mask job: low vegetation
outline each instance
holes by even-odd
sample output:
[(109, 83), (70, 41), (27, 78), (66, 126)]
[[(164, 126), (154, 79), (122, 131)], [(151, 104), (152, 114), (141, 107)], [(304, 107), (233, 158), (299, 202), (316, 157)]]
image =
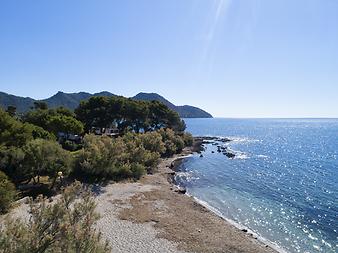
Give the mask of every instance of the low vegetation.
[(183, 138), (170, 129), (162, 129), (157, 131), (137, 134), (135, 133), (127, 133), (122, 137), (114, 139), (105, 136), (85, 135), (84, 140), (83, 149), (77, 153), (77, 174), (89, 176), (98, 179), (113, 179), (118, 180), (126, 178), (131, 178), (138, 179), (147, 172), (153, 172), (153, 168), (155, 168), (161, 157), (169, 156), (181, 152), (185, 145)]
[(0, 171), (0, 214), (2, 214), (8, 211), (12, 203), (16, 196), (16, 192), (14, 184), (10, 182), (8, 178), (4, 173)]
[(28, 253), (37, 252), (35, 253), (51, 252), (55, 253), (60, 252), (95, 253), (99, 253), (110, 252), (108, 244), (102, 242), (99, 232), (95, 229), (94, 225), (99, 217), (95, 210), (95, 202), (90, 190), (83, 187), (80, 183), (77, 182), (66, 188), (55, 202), (50, 203), (44, 198), (40, 196), (36, 200), (30, 199), (29, 208), (30, 219), (27, 221), (19, 219), (14, 219), (10, 217), (5, 220), (4, 224), (0, 225), (0, 253)]

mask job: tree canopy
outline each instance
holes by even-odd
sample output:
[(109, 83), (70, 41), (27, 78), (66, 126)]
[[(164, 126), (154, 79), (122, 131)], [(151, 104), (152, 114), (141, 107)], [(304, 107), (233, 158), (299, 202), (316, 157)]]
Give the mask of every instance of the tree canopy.
[[(17, 115), (15, 107), (8, 107), (6, 112), (0, 108), (0, 171), (4, 172), (10, 181), (17, 186), (27, 185), (40, 183), (40, 177), (43, 176), (42, 185), (51, 183), (50, 189), (52, 189), (57, 179), (58, 172), (62, 172), (62, 176), (70, 176), (85, 179), (92, 179), (100, 181), (106, 179), (120, 180), (127, 178), (139, 179), (144, 173), (152, 173), (161, 157), (167, 157), (180, 152), (184, 147), (192, 142), (192, 137), (184, 133), (185, 124), (178, 114), (159, 101), (141, 101), (123, 97), (111, 97), (97, 96), (81, 102), (75, 112), (63, 107), (50, 109), (44, 101), (35, 102), (31, 110), (23, 115)], [(90, 134), (83, 135), (84, 132), (88, 133), (91, 128), (106, 128), (116, 126), (121, 134), (116, 138), (111, 138), (107, 135), (97, 136)], [(8, 196), (6, 204), (6, 211), (9, 207), (8, 203), (13, 200), (12, 195)], [(6, 183), (5, 188), (2, 193), (7, 191), (12, 185)], [(75, 137), (69, 134), (82, 135)], [(61, 131), (64, 135), (58, 135)]]
[(88, 100), (82, 101), (79, 106), (75, 111), (77, 118), (84, 123), (86, 131), (90, 130), (93, 127), (97, 127), (104, 128), (108, 127), (112, 124), (114, 124), (118, 127), (120, 131), (125, 131), (130, 130), (137, 133), (141, 131), (145, 132), (162, 128), (171, 128), (177, 131), (185, 131), (185, 126), (184, 121), (180, 119), (178, 114), (170, 109), (165, 105), (157, 101), (141, 101), (120, 97), (92, 97)]
[(46, 130), (52, 133), (56, 136), (59, 132), (77, 134), (83, 134), (83, 123), (76, 119), (74, 113), (68, 109), (62, 107), (55, 109), (48, 109), (43, 106), (44, 110), (39, 107), (26, 113), (23, 117), (24, 121), (41, 127)]
[(24, 123), (12, 117), (7, 113), (0, 108), (0, 145), (9, 146), (13, 146), (18, 147), (23, 145), (27, 142), (31, 140), (36, 138), (53, 139), (53, 136), (47, 131), (36, 125), (28, 123)]

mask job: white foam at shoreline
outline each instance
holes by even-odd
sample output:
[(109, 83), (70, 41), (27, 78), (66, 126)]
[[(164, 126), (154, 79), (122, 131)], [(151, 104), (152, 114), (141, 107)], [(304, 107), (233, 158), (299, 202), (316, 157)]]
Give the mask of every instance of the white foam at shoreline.
[(227, 138), (234, 142), (250, 142), (248, 143), (253, 142), (260, 142), (261, 140), (256, 139), (252, 139), (245, 137), (227, 136), (229, 137), (225, 137)]
[(184, 155), (176, 157), (175, 157), (173, 161), (180, 160), (181, 159), (188, 158), (193, 156), (193, 154), (187, 154), (189, 155)]
[(233, 159), (245, 160), (250, 158), (248, 155), (244, 154), (238, 154), (240, 155), (236, 155)]
[[(193, 196), (187, 192), (186, 195), (192, 197), (195, 201), (203, 206), (232, 225), (238, 229), (243, 230), (241, 229), (246, 229), (248, 234), (249, 233), (253, 235), (252, 236), (256, 238), (265, 245), (267, 245), (273, 249), (280, 253), (287, 253), (287, 251), (282, 248), (282, 247), (271, 241), (263, 237), (249, 228), (243, 225), (242, 225), (235, 221), (226, 217), (219, 211), (215, 208), (210, 205), (206, 202), (197, 198), (197, 197)], [(232, 141), (237, 142), (259, 142), (260, 140), (236, 137), (222, 136), (214, 136), (212, 137), (222, 138), (226, 138)], [(235, 155), (237, 156), (241, 156), (236, 159), (246, 159), (250, 158), (246, 153), (238, 151), (230, 150), (232, 151), (238, 154)], [(185, 158), (193, 156), (193, 154), (191, 154), (186, 156), (178, 157), (178, 159)], [(210, 137), (212, 136), (207, 136)]]
[(253, 231), (249, 228), (243, 225), (242, 225), (235, 221), (226, 217), (219, 211), (215, 208), (211, 206), (206, 202), (195, 197), (188, 193), (185, 194), (191, 197), (198, 203), (206, 208), (232, 225), (240, 230), (245, 229), (249, 232), (246, 233), (251, 233), (253, 237), (255, 237), (261, 242), (265, 245), (267, 245), (273, 249), (280, 253), (287, 253), (287, 251), (282, 248), (282, 247), (271, 241), (261, 236), (257, 233)]

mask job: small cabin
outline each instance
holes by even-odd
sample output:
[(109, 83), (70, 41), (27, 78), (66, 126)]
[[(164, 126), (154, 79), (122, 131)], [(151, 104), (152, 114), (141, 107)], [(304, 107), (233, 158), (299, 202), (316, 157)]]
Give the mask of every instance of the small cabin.
[(103, 134), (106, 135), (113, 137), (115, 137), (119, 135), (120, 134), (118, 129), (116, 128), (104, 128), (104, 130)]
[(94, 134), (97, 135), (104, 135), (112, 137), (116, 137), (120, 135), (120, 133), (118, 129), (119, 128), (113, 127), (100, 128), (98, 127), (92, 127), (91, 131), (89, 132)]

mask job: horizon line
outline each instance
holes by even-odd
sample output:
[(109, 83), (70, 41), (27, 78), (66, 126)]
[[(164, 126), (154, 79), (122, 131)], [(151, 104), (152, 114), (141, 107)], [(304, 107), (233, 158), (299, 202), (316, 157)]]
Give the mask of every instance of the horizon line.
[(229, 117), (219, 116), (221, 117), (205, 118), (182, 118), (185, 119), (337, 119), (338, 121), (338, 117), (304, 117)]

